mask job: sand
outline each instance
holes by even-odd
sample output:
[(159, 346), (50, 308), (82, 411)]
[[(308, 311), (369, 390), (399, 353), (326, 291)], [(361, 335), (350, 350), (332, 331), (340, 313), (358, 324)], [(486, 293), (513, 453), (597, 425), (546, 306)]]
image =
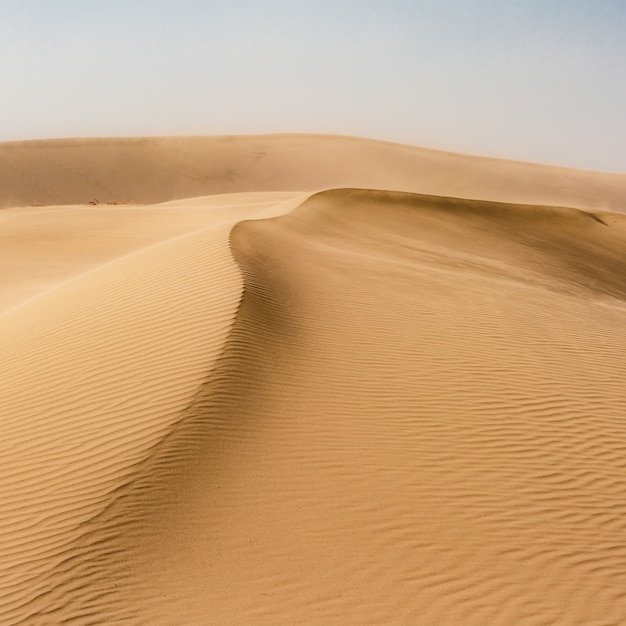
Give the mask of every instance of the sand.
[(330, 135), (260, 135), (248, 136), (173, 138), (78, 139), (0, 143), (0, 208), (21, 206), (81, 204), (96, 200), (101, 203), (126, 201), (147, 204), (200, 196), (241, 192), (312, 190), (345, 187), (391, 190), (508, 202), (558, 205), (593, 210), (626, 211), (626, 173), (603, 173), (464, 155), (378, 141)]
[[(626, 216), (618, 213), (620, 176), (568, 171), (575, 183), (558, 188), (553, 167), (529, 166), (533, 176), (512, 172), (521, 165), (451, 155), (446, 194), (445, 155), (441, 155), (438, 194), (342, 188), (315, 193), (277, 167), (276, 186), (291, 184), (292, 191), (257, 190), (148, 205), (24, 207), (0, 211), (0, 396), (2, 400), (0, 482), (0, 624), (442, 624), (617, 625), (626, 623), (626, 394), (621, 377), (626, 365)], [(459, 160), (493, 167), (493, 188), (485, 175), (483, 199), (455, 198)], [(530, 180), (534, 204), (493, 202), (495, 196), (517, 196)], [(296, 146), (330, 138), (282, 138), (285, 155)], [(380, 182), (366, 165), (352, 164), (354, 174)], [(427, 151), (398, 147), (398, 163), (412, 150), (423, 156)], [(550, 207), (555, 194), (572, 201)], [(419, 184), (407, 173), (401, 188)]]

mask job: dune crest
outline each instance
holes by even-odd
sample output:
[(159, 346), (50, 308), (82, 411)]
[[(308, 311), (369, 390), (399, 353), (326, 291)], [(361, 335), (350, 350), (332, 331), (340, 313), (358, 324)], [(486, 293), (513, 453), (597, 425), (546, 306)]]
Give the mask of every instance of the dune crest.
[[(219, 355), (239, 305), (243, 284), (227, 243), (232, 225), (243, 216), (274, 214), (289, 210), (303, 198), (302, 194), (252, 194), (203, 200), (203, 210), (180, 204), (112, 213), (116, 227), (100, 233), (103, 242), (110, 238), (103, 250), (90, 251), (81, 244), (82, 232), (90, 230), (72, 208), (57, 211), (66, 228), (59, 242), (53, 235), (55, 224), (19, 215), (3, 234), (21, 233), (25, 227), (60, 245), (38, 250), (44, 260), (27, 271), (24, 282), (30, 284), (29, 297), (6, 309), (0, 318), (0, 396), (2, 400), (2, 429), (0, 463), (0, 623), (50, 623), (38, 615), (31, 602), (55, 585), (60, 571), (72, 562), (71, 547), (84, 534), (87, 523), (104, 510), (133, 473), (136, 464), (145, 459), (190, 400)], [(17, 237), (13, 253), (25, 252), (25, 242)], [(4, 295), (13, 298), (22, 295), (9, 284)], [(142, 234), (130, 236), (138, 226)], [(157, 224), (142, 226), (152, 218)], [(75, 240), (74, 248), (63, 245)]]

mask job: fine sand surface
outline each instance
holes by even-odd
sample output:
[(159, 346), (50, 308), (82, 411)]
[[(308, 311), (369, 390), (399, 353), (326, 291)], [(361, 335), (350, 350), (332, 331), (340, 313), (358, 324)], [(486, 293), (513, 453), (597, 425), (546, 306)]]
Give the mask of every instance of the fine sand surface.
[[(512, 173), (508, 192), (502, 172), (522, 165), (493, 161), (493, 184), (485, 174), (480, 200), (353, 188), (310, 193), (286, 174), (294, 192), (261, 191), (195, 198), (148, 206), (124, 205), (25, 207), (0, 212), (0, 624), (315, 625), (622, 625), (626, 623), (626, 333), (626, 216), (613, 212), (621, 177), (569, 171), (575, 183), (551, 187), (556, 169), (533, 165), (531, 179)], [(455, 195), (458, 159), (488, 167), (489, 161), (449, 155), (448, 180), (441, 160), (440, 194)], [(526, 191), (539, 205), (489, 202), (500, 195), (517, 196), (530, 180), (549, 182)], [(556, 193), (589, 210), (548, 206)]]
[(314, 190), (338, 187), (358, 187), (500, 201), (568, 206), (584, 209), (626, 212), (626, 173), (611, 174), (476, 157), (378, 141), (330, 135), (261, 135), (253, 136), (49, 140), (0, 143), (0, 208), (19, 206), (81, 204), (96, 200), (102, 203), (127, 201), (146, 204), (199, 196), (240, 192)]

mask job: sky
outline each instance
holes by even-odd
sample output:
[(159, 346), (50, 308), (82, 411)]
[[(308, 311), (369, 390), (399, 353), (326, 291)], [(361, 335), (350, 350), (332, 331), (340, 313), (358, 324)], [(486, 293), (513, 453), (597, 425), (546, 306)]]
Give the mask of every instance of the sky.
[(376, 138), (450, 151), (608, 171), (626, 171), (626, 0), (0, 0), (0, 141), (62, 137), (172, 135), (214, 135), (285, 132), (328, 133)]

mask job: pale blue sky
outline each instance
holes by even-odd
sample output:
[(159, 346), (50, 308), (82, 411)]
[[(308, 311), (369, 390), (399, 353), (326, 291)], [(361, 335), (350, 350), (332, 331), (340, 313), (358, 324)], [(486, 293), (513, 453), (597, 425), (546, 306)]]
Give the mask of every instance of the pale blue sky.
[(626, 172), (626, 0), (12, 0), (0, 0), (0, 140), (85, 136), (323, 132), (372, 137), (449, 150), (605, 170)]

